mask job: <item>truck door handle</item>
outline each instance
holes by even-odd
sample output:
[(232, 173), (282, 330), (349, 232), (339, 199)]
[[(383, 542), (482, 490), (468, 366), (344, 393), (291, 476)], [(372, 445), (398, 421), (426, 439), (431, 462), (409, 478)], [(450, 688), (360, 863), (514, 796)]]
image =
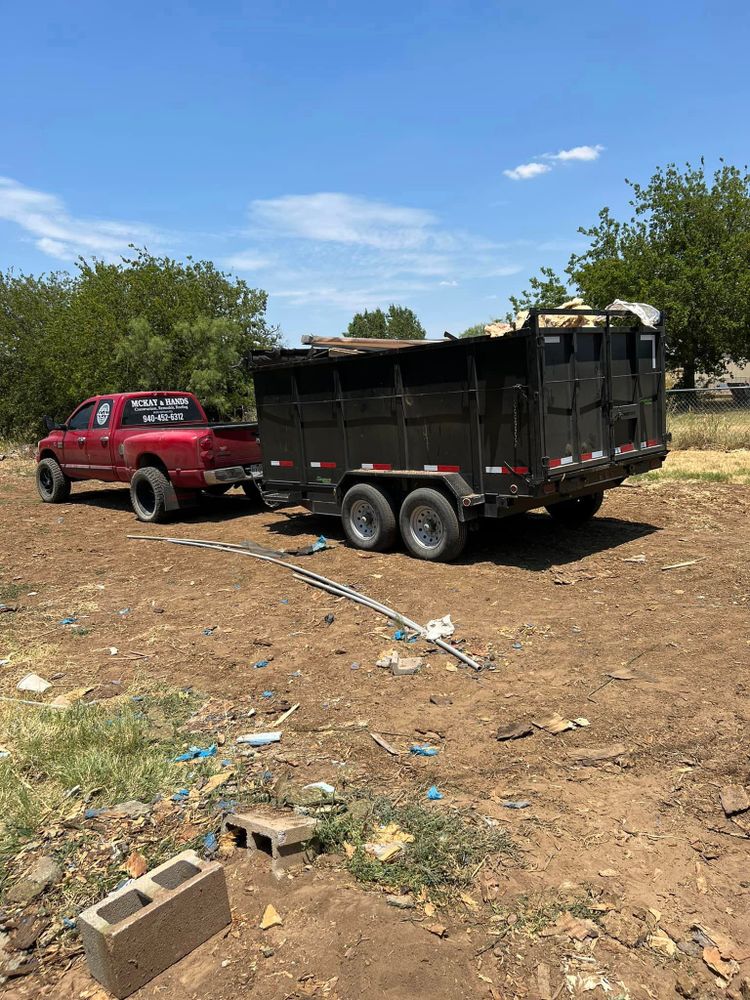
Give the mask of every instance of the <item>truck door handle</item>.
[(100, 439), (101, 443), (102, 446), (106, 446), (108, 444), (109, 440), (109, 436), (107, 434), (106, 436), (102, 436)]

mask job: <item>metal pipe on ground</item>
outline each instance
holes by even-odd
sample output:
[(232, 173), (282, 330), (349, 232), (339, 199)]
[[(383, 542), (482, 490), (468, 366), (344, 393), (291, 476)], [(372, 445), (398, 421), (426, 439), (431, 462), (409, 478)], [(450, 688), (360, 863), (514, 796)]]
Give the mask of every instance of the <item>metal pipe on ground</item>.
[(284, 567), (303, 577), (322, 585), (321, 589), (329, 589), (338, 596), (346, 597), (383, 615), (414, 631), (427, 641), (437, 646), (474, 669), (482, 670), (481, 664), (453, 646), (440, 639), (428, 639), (424, 627), (391, 608), (348, 587), (305, 568), (270, 555), (255, 552), (240, 544), (234, 543), (225, 543), (201, 539), (172, 538), (165, 536), (137, 535), (127, 535), (128, 540), (155, 541), (228, 552), (247, 556)]

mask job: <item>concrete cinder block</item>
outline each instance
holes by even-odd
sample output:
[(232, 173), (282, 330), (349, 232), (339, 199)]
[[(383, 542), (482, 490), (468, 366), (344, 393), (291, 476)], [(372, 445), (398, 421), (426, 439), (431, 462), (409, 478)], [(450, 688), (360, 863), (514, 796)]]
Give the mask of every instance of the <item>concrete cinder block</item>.
[(239, 845), (256, 854), (264, 854), (271, 858), (271, 871), (277, 877), (282, 877), (289, 868), (307, 863), (316, 853), (315, 829), (317, 824), (316, 819), (285, 813), (275, 813), (259, 810), (250, 812), (234, 813), (227, 816), (223, 828), (235, 836)]
[(223, 868), (218, 862), (202, 860), (194, 851), (184, 851), (81, 913), (78, 922), (89, 970), (93, 977), (118, 998), (127, 997), (230, 923), (231, 917)]

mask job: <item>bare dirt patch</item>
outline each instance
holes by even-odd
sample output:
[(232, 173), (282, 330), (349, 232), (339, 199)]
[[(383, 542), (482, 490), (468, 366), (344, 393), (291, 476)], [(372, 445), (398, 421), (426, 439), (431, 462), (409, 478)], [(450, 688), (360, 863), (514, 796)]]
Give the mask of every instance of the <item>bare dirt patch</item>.
[[(18, 609), (0, 616), (0, 692), (14, 698), (16, 681), (31, 670), (56, 678), (51, 695), (90, 684), (98, 695), (135, 691), (144, 678), (259, 710), (299, 702), (279, 744), (237, 764), (253, 776), (268, 772), (281, 800), (285, 783), (325, 780), (344, 790), (365, 789), (398, 802), (413, 799), (503, 830), (516, 849), (480, 863), (470, 886), (426, 916), (423, 898), (413, 910), (401, 911), (355, 881), (341, 856), (325, 856), (308, 871), (280, 884), (234, 855), (226, 861), (235, 923), (228, 935), (214, 939), (138, 993), (136, 998), (316, 997), (552, 997), (561, 989), (607, 997), (672, 997), (677, 986), (697, 997), (736, 995), (750, 968), (746, 959), (736, 963), (729, 987), (704, 962), (695, 923), (750, 948), (749, 816), (727, 819), (719, 802), (723, 785), (750, 783), (747, 729), (750, 716), (748, 615), (750, 487), (739, 483), (648, 481), (610, 493), (597, 519), (580, 531), (565, 531), (544, 514), (484, 526), (456, 565), (429, 565), (398, 552), (365, 556), (345, 546), (337, 523), (290, 510), (246, 516), (246, 501), (232, 494), (157, 532), (294, 549), (323, 533), (339, 544), (304, 563), (424, 621), (450, 613), (466, 649), (491, 666), (477, 675), (420, 642), (408, 646), (428, 664), (416, 676), (394, 677), (374, 664), (384, 650), (397, 646), (387, 622), (362, 608), (312, 590), (284, 571), (243, 557), (125, 540), (128, 533), (156, 533), (133, 520), (124, 488), (76, 487), (69, 505), (45, 506), (36, 499), (30, 463), (8, 459), (0, 465), (0, 600)], [(93, 997), (96, 991), (80, 956), (70, 962), (5, 984), (7, 996)], [(555, 735), (535, 725), (530, 736), (499, 742), (497, 729), (545, 720), (552, 714), (589, 722)], [(257, 925), (268, 902), (283, 916), (283, 925), (263, 933)], [(414, 742), (440, 748), (435, 758), (409, 755)], [(402, 753), (392, 757), (369, 737), (374, 729)], [(445, 798), (429, 804), (424, 793), (434, 783)], [(444, 939), (424, 927), (435, 922), (447, 928)]]

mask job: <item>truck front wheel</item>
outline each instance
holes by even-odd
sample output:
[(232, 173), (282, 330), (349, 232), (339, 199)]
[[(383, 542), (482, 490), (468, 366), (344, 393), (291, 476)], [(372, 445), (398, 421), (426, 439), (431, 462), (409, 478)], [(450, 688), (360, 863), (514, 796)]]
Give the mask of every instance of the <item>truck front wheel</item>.
[(164, 521), (167, 514), (167, 498), (170, 487), (170, 481), (162, 470), (153, 466), (149, 466), (137, 470), (131, 479), (130, 488), (131, 505), (138, 519), (145, 522), (154, 523)]
[(462, 554), (467, 538), (467, 525), (459, 520), (455, 509), (443, 494), (431, 488), (420, 488), (409, 494), (402, 504), (399, 520), (401, 534), (408, 550), (416, 557), (431, 561), (450, 561)]
[(370, 551), (385, 551), (394, 544), (397, 534), (396, 516), (388, 498), (381, 490), (368, 484), (357, 484), (349, 489), (345, 495), (342, 507), (342, 521), (344, 532), (349, 542), (357, 548)]
[(547, 508), (550, 515), (558, 521), (568, 527), (576, 527), (582, 525), (592, 518), (601, 507), (604, 497), (604, 491), (597, 492), (551, 504)]
[(69, 498), (71, 489), (71, 481), (64, 473), (58, 462), (53, 458), (45, 458), (38, 463), (36, 471), (36, 480), (38, 492), (44, 503), (63, 503)]

